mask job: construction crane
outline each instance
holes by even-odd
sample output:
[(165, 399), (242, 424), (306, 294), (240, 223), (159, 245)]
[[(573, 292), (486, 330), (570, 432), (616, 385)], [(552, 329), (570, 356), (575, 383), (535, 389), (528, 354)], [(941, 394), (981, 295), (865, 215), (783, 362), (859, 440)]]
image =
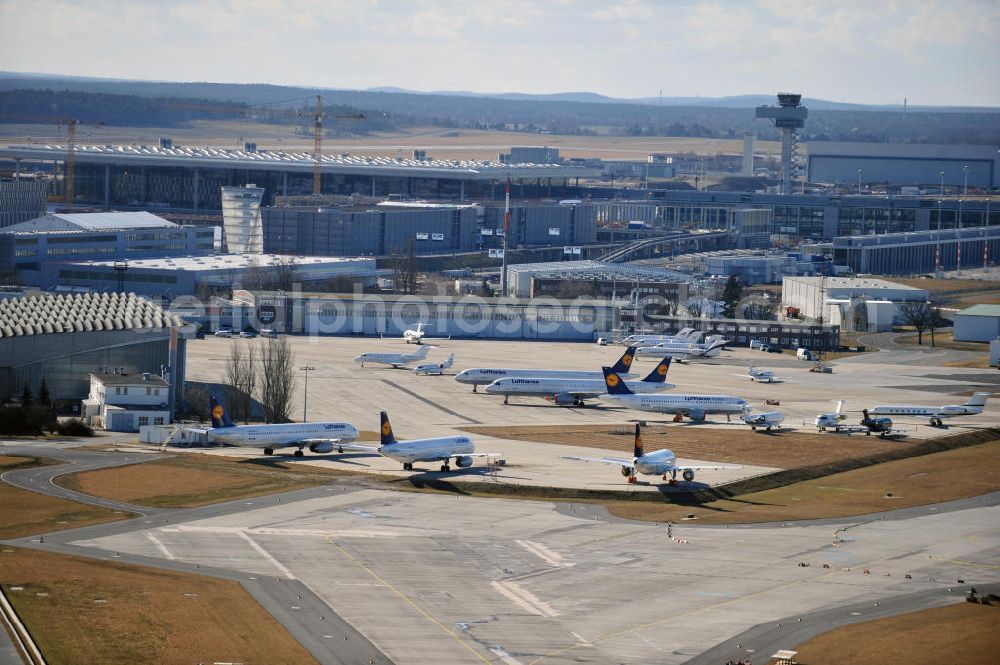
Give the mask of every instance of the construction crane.
[[(313, 165), (313, 195), (321, 194), (322, 133), (324, 117), (335, 119), (352, 120), (362, 120), (367, 117), (365, 113), (351, 114), (330, 114), (324, 115), (321, 95), (315, 95), (316, 104), (313, 119), (314, 136)], [(178, 108), (192, 110), (200, 110), (221, 113), (246, 114), (255, 109), (262, 109), (266, 104), (242, 106), (218, 106), (176, 103), (178, 104), (169, 104), (170, 108)], [(302, 111), (293, 109), (267, 109), (267, 113), (271, 115), (280, 115), (297, 118), (301, 118), (306, 114)]]

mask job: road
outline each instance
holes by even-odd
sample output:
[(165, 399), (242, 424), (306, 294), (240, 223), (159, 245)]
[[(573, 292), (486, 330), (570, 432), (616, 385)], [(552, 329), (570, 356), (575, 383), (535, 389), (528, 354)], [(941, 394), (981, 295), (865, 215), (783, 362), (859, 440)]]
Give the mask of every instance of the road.
[[(112, 509), (133, 512), (140, 516), (135, 519), (45, 534), (44, 543), (37, 536), (1, 542), (5, 544), (103, 560), (111, 560), (237, 581), (320, 662), (326, 664), (383, 664), (391, 662), (367, 638), (339, 616), (302, 582), (156, 558), (131, 555), (71, 543), (144, 529), (153, 524), (178, 523), (235, 513), (265, 502), (290, 503), (321, 497), (333, 492), (348, 492), (357, 489), (349, 486), (325, 486), (290, 492), (277, 496), (240, 500), (191, 509), (156, 509), (94, 497), (63, 488), (53, 482), (59, 476), (80, 471), (127, 465), (163, 457), (133, 453), (99, 453), (45, 444), (17, 446), (6, 451), (13, 454), (48, 457), (67, 461), (64, 465), (12, 470), (3, 474), (0, 479), (16, 487)], [(8, 644), (0, 644), (0, 658), (13, 648), (4, 632)]]

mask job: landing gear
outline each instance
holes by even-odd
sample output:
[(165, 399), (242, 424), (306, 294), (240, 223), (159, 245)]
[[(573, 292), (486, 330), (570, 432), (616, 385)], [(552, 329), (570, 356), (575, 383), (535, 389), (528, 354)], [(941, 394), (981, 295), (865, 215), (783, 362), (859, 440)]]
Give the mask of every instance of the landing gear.
[(504, 399), (503, 403), (504, 405), (508, 405), (509, 403), (509, 396), (505, 396)]
[(302, 449), (298, 449), (294, 452), (293, 456), (299, 458), (304, 457), (304, 453)]
[(403, 470), (406, 471), (412, 471), (413, 467), (413, 463), (404, 463), (403, 466)]
[(268, 447), (264, 447), (264, 454), (269, 456), (274, 454), (273, 448)]
[(934, 427), (939, 427), (943, 426), (943, 423), (941, 418), (937, 418), (935, 417), (930, 419), (930, 425)]
[(634, 484), (638, 481), (635, 475), (630, 475), (626, 481), (630, 484)]
[(445, 463), (446, 464), (442, 464), (440, 468), (441, 472), (448, 472), (451, 470), (449, 464)]
[(477, 393), (478, 384), (474, 384), (472, 391), (472, 393)]

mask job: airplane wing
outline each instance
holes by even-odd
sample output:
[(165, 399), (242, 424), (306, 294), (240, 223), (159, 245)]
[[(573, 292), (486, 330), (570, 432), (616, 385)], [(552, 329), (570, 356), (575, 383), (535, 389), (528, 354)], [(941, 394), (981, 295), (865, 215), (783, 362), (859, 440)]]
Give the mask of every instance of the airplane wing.
[(743, 468), (742, 466), (724, 465), (677, 465), (671, 468), (678, 470), (690, 470), (694, 471), (701, 470), (735, 470)]
[(498, 457), (502, 456), (502, 453), (457, 453), (451, 456), (456, 457), (465, 456), (472, 457)]
[(352, 443), (345, 443), (337, 445), (344, 450), (358, 451), (369, 452), (377, 453), (379, 449), (377, 446), (369, 446), (360, 444)]
[(622, 466), (631, 467), (635, 464), (633, 459), (617, 458), (596, 458), (573, 456), (563, 456), (560, 458), (570, 460), (588, 462), (596, 462), (608, 464), (612, 464)]
[(307, 438), (298, 440), (294, 445), (302, 444), (307, 445), (318, 443), (325, 443), (329, 442), (333, 443), (338, 444), (343, 440), (335, 437), (331, 437), (329, 438)]

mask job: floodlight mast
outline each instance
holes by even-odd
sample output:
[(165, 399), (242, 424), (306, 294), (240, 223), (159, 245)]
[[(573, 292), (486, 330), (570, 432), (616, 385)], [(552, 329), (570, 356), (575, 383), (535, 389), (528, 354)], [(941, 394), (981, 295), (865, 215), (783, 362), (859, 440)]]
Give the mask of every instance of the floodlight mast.
[(807, 108), (801, 105), (801, 94), (778, 92), (778, 106), (760, 106), (756, 108), (756, 117), (762, 119), (770, 119), (776, 127), (782, 130), (781, 185), (781, 194), (792, 194), (792, 186), (793, 172), (797, 158), (798, 130), (803, 128), (808, 114)]

